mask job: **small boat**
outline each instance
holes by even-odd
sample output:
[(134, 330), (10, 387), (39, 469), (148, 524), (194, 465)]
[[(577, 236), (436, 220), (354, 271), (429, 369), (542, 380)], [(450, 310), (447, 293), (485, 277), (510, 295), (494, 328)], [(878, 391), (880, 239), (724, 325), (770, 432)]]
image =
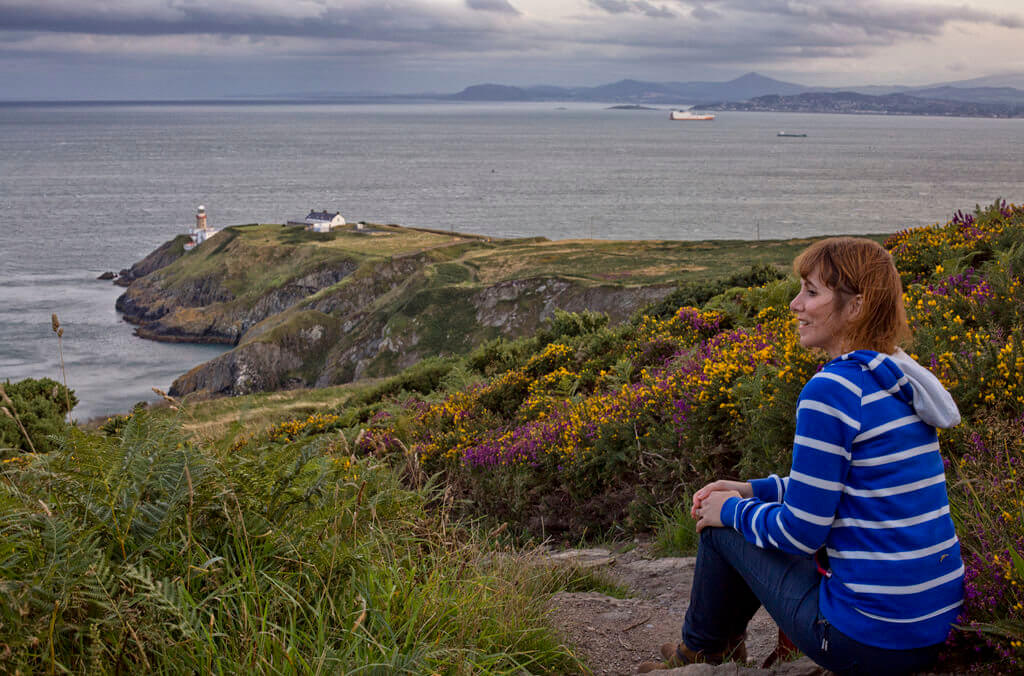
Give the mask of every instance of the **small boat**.
[(804, 133), (791, 133), (783, 131), (779, 131), (777, 135), (778, 137), (801, 138), (806, 138), (808, 134)]
[(689, 111), (683, 111), (673, 110), (670, 114), (670, 119), (679, 121), (714, 120), (716, 115), (710, 114), (700, 114)]

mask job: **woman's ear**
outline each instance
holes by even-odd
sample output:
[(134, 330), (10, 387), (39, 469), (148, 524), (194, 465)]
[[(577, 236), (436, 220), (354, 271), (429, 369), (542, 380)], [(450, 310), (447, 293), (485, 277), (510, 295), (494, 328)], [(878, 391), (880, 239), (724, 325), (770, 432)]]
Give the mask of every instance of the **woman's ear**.
[(844, 309), (847, 315), (847, 320), (857, 319), (863, 307), (863, 294), (857, 294), (852, 298), (851, 298)]

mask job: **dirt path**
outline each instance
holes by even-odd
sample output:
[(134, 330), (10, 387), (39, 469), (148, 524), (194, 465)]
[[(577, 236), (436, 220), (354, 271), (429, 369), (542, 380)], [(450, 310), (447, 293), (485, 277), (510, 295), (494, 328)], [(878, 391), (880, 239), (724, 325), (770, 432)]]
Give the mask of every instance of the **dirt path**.
[[(552, 600), (552, 618), (569, 642), (579, 648), (596, 676), (636, 674), (636, 668), (641, 662), (658, 659), (658, 648), (662, 643), (678, 641), (684, 614), (687, 606), (695, 562), (694, 558), (653, 558), (645, 544), (641, 542), (636, 548), (618, 554), (608, 549), (585, 549), (560, 552), (549, 556), (554, 561), (604, 569), (616, 580), (631, 590), (633, 598), (617, 599), (596, 592), (560, 593)], [(700, 665), (654, 672), (659, 675), (682, 674), (704, 674), (723, 676), (727, 674), (808, 676), (825, 673), (806, 658), (769, 670), (755, 669), (775, 648), (778, 628), (762, 608), (748, 627), (748, 669), (736, 663), (715, 667)]]

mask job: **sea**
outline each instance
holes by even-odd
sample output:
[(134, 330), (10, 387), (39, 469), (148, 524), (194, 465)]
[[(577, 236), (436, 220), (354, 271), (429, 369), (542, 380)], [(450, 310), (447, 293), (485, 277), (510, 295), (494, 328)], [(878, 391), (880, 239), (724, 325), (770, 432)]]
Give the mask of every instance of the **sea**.
[[(213, 227), (256, 222), (279, 223), (304, 217), (311, 209), (338, 211), (349, 221), (389, 223), (505, 237), (636, 239), (769, 239), (836, 234), (886, 233), (948, 220), (954, 211), (997, 200), (1024, 201), (1024, 120), (891, 116), (723, 112), (712, 122), (670, 122), (668, 110), (621, 110), (606, 105), (570, 103), (390, 103), (380, 104), (196, 102), (190, 103), (0, 103), (0, 381), (45, 377), (66, 381), (81, 400), (72, 415), (79, 421), (129, 410), (136, 401), (154, 401), (153, 387), (166, 390), (175, 377), (224, 351), (224, 346), (158, 343), (138, 338), (113, 308), (121, 288), (95, 278), (103, 272), (124, 269), (193, 224), (196, 207), (204, 204)], [(55, 313), (64, 330), (60, 343), (50, 324)], [(808, 134), (803, 138), (778, 137), (782, 131)]]

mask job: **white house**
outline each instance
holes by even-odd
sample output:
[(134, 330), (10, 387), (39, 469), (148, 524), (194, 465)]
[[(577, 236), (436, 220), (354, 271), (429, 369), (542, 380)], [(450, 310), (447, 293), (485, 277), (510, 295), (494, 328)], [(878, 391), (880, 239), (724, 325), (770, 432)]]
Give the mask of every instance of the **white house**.
[(346, 222), (339, 212), (315, 211), (311, 210), (305, 219), (301, 221), (289, 221), (288, 226), (302, 226), (307, 230), (318, 232), (330, 232), (333, 228), (344, 226)]

